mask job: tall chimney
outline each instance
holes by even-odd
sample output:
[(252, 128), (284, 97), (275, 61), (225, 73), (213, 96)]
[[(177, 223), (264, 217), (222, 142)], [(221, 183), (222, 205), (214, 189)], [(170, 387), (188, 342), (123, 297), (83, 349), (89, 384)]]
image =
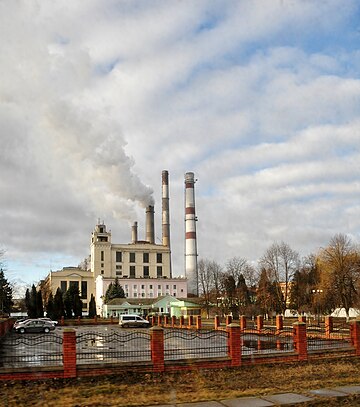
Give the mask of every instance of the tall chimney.
[(170, 247), (170, 230), (169, 209), (169, 184), (168, 171), (163, 169), (162, 174), (162, 242), (163, 246)]
[(188, 293), (198, 295), (198, 280), (197, 257), (196, 223), (197, 219), (195, 215), (195, 192), (194, 187), (195, 181), (193, 172), (187, 172), (185, 175), (185, 274), (188, 280)]
[(135, 221), (132, 227), (132, 242), (133, 244), (137, 243), (138, 239), (138, 223)]
[(150, 205), (146, 208), (146, 241), (152, 244), (154, 244), (155, 240), (154, 221), (154, 206)]

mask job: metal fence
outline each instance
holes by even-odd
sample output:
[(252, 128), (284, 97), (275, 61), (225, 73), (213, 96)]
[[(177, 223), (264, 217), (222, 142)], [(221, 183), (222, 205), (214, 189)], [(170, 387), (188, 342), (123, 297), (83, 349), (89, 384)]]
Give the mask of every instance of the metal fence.
[(56, 333), (40, 334), (20, 334), (12, 332), (6, 335), (0, 339), (0, 367), (8, 368), (9, 367), (16, 367), (53, 366), (61, 366), (63, 363), (63, 348), (62, 350), (63, 336)]
[(218, 330), (192, 330), (166, 329), (164, 332), (164, 360), (189, 359), (200, 358), (223, 357), (228, 355), (228, 346), (227, 342), (228, 338), (228, 334), (226, 331)]
[(132, 330), (128, 331), (114, 331), (109, 333), (89, 332), (78, 334), (76, 338), (77, 356), (77, 364), (103, 363), (126, 362), (137, 361), (151, 361), (150, 337), (150, 333), (137, 330)]
[(308, 333), (307, 339), (309, 351), (323, 350), (351, 348), (353, 347), (352, 339), (351, 338), (350, 327), (348, 323), (344, 322), (343, 324), (339, 324), (334, 327), (331, 332), (326, 332), (325, 328), (320, 328), (317, 330), (311, 329)]
[(286, 331), (282, 331), (277, 333), (275, 330), (264, 330), (259, 333), (253, 332), (245, 333), (247, 332), (242, 333), (241, 335), (242, 355), (260, 354), (279, 352), (292, 352), (294, 349), (293, 340), (293, 336)]

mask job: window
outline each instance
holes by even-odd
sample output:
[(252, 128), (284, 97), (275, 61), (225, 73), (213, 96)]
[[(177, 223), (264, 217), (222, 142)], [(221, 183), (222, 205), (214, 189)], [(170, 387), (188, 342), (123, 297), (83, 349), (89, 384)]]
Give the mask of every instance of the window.
[(82, 304), (82, 309), (86, 309), (85, 310), (87, 309), (87, 304), (85, 303)]
[(158, 285), (158, 290), (161, 290), (161, 285)]
[(157, 263), (162, 263), (162, 253), (157, 253)]
[(137, 293), (134, 293), (133, 296), (135, 298), (137, 298)]
[(116, 265), (116, 269), (118, 270), (122, 270), (122, 265)]
[(70, 281), (69, 287), (70, 285), (70, 287), (74, 287), (79, 290), (79, 282), (77, 281)]
[(128, 291), (128, 285), (127, 284), (124, 286), (126, 291), (127, 289)]
[(101, 251), (101, 261), (104, 261), (104, 251)]
[(135, 261), (135, 254), (136, 253), (132, 252), (130, 253), (129, 254), (129, 262), (131, 263), (135, 263), (136, 259)]
[(153, 288), (153, 285), (151, 283), (149, 287), (152, 291)]
[(157, 266), (157, 277), (162, 277), (162, 266)]
[(143, 274), (144, 278), (148, 278), (149, 276), (149, 266), (144, 266), (143, 269)]
[(137, 285), (135, 285), (137, 284), (133, 285), (133, 289), (136, 290), (137, 290)]
[(87, 281), (82, 281), (81, 284), (81, 299), (87, 299)]
[(63, 293), (65, 293), (67, 290), (67, 281), (61, 281), (60, 284), (60, 288)]
[(166, 289), (168, 290), (169, 289), (169, 285), (166, 285)]
[(141, 285), (141, 289), (145, 289), (145, 285)]
[(135, 266), (130, 266), (130, 270), (129, 268), (130, 274), (130, 278), (135, 278)]
[(149, 253), (143, 253), (143, 263), (149, 263)]
[(103, 227), (99, 227), (99, 231), (100, 233), (104, 233), (104, 228)]
[(116, 255), (116, 262), (122, 262), (122, 252), (118, 252), (117, 250)]
[(141, 296), (144, 297), (145, 297), (145, 293), (142, 293)]
[(176, 285), (177, 284), (173, 285), (173, 289), (176, 290)]
[(103, 268), (104, 267), (104, 263), (101, 263), (101, 267)]
[(101, 270), (101, 274), (103, 275), (104, 274), (104, 270)]
[(117, 276), (121, 276), (122, 275), (122, 271), (120, 270), (116, 270), (116, 274)]

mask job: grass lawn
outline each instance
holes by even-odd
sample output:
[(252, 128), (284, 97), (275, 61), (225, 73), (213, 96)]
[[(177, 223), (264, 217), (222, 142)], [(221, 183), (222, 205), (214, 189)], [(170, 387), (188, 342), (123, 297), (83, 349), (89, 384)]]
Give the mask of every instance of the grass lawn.
[[(208, 370), (181, 372), (169, 374), (141, 374), (127, 373), (117, 376), (77, 379), (17, 382), (1, 382), (0, 406), (59, 406), (63, 407), (88, 406), (127, 406), (177, 403), (194, 401), (217, 400), (239, 397), (264, 395), (285, 392), (295, 392), (304, 393), (308, 390), (329, 387), (360, 384), (360, 359), (349, 359), (318, 361), (309, 363), (262, 365), (257, 365), (231, 369)], [(345, 400), (327, 400), (307, 405), (326, 406), (360, 406), (360, 398), (352, 397)]]

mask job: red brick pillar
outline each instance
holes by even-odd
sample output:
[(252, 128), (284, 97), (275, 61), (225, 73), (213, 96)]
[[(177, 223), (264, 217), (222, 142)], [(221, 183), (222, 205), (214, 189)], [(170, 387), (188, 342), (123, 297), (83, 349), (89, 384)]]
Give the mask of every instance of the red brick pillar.
[(325, 316), (325, 334), (327, 338), (330, 338), (333, 331), (333, 317), (331, 316)]
[(150, 319), (151, 326), (155, 326), (156, 324), (156, 320), (155, 316), (151, 316)]
[(263, 321), (263, 317), (262, 315), (258, 315), (257, 318), (257, 331), (260, 332), (263, 330), (264, 320)]
[(95, 315), (94, 318), (94, 324), (97, 324), (97, 315)]
[(232, 316), (231, 315), (227, 315), (226, 318), (226, 326), (230, 325), (232, 322)]
[(281, 315), (276, 315), (276, 334), (280, 334), (278, 333), (283, 330), (283, 316)]
[(219, 316), (215, 316), (214, 319), (214, 329), (217, 330), (220, 326), (220, 318)]
[(246, 316), (242, 315), (241, 317), (240, 315), (240, 327), (241, 331), (244, 331), (246, 328)]
[(298, 315), (298, 320), (299, 322), (306, 323), (306, 316), (302, 315), (300, 315), (299, 317)]
[(181, 315), (179, 319), (180, 328), (183, 328), (185, 325), (185, 320), (183, 315)]
[(61, 316), (61, 318), (60, 325), (63, 326), (64, 326), (64, 316)]
[(162, 316), (160, 315), (158, 315), (157, 321), (157, 325), (160, 326), (162, 325)]
[(164, 332), (163, 328), (159, 327), (153, 327), (150, 329), (151, 337), (151, 356), (153, 364), (153, 372), (164, 372)]
[(241, 342), (240, 327), (238, 324), (232, 323), (228, 325), (227, 326), (227, 331), (229, 335), (228, 338), (228, 342), (229, 356), (231, 360), (231, 366), (240, 366), (241, 362)]
[(360, 320), (350, 321), (350, 327), (351, 337), (352, 343), (355, 348), (356, 355), (359, 356), (360, 356)]
[(174, 327), (176, 326), (176, 316), (173, 315), (171, 318), (171, 326)]
[(301, 360), (307, 360), (308, 358), (307, 345), (307, 341), (306, 324), (301, 322), (298, 322), (293, 324), (293, 337), (294, 349), (298, 354), (298, 359)]
[(196, 318), (196, 329), (199, 329), (197, 330), (201, 329), (202, 326), (201, 321), (201, 317), (199, 314)]
[(169, 316), (164, 316), (164, 326), (168, 326), (169, 324)]
[(75, 330), (71, 329), (65, 329), (63, 333), (63, 360), (64, 378), (71, 378), (76, 377), (76, 334)]
[(189, 315), (188, 322), (188, 327), (191, 328), (192, 326), (193, 324), (194, 326), (193, 315)]
[(112, 315), (111, 315), (110, 319), (110, 323), (113, 324), (114, 323), (114, 319)]

